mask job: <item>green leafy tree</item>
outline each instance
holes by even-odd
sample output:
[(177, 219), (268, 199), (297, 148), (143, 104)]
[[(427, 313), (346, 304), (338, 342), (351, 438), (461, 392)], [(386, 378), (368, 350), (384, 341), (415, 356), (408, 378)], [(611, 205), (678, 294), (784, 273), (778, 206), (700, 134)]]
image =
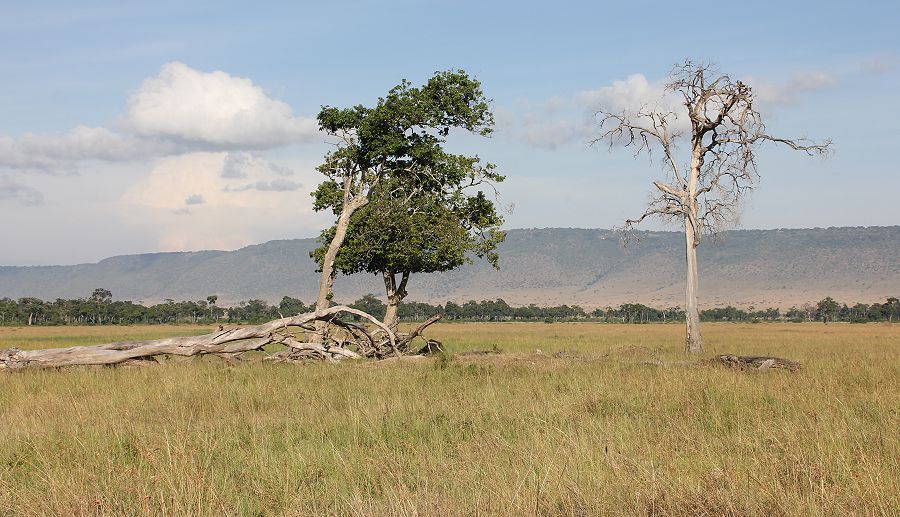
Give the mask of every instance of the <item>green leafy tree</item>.
[(318, 116), (320, 129), (335, 139), (336, 148), (325, 156), (324, 163), (317, 168), (327, 178), (313, 194), (315, 210), (331, 208), (337, 217), (334, 231), (320, 261), (321, 277), (316, 303), (317, 310), (329, 307), (332, 295), (336, 258), (345, 238), (353, 215), (369, 203), (373, 194), (382, 183), (403, 184), (405, 192), (437, 192), (445, 186), (459, 184), (478, 160), (445, 152), (444, 143), (451, 130), (457, 128), (484, 136), (492, 132), (493, 118), (479, 82), (460, 70), (436, 73), (424, 86), (414, 87), (405, 79), (372, 107), (359, 105), (349, 108), (323, 107)]
[(378, 318), (383, 318), (386, 311), (386, 305), (373, 294), (367, 294), (354, 302), (350, 307), (360, 310)]
[(889, 321), (892, 322), (895, 317), (900, 317), (900, 300), (896, 297), (888, 297), (885, 306), (885, 315), (887, 315)]
[(818, 302), (816, 309), (817, 309), (817, 319), (821, 319), (823, 323), (827, 323), (829, 320), (834, 321), (839, 315), (841, 308), (840, 304), (830, 297), (826, 297), (826, 298)]
[(284, 296), (281, 301), (278, 308), (280, 314), (287, 316), (300, 314), (304, 313), (313, 308), (308, 308), (301, 300), (288, 296)]
[[(468, 177), (458, 176), (465, 182), (434, 191), (419, 191), (409, 195), (399, 182), (386, 181), (373, 193), (371, 202), (351, 218), (346, 238), (335, 259), (335, 270), (347, 274), (366, 272), (382, 275), (388, 303), (383, 322), (392, 327), (398, 323), (398, 307), (407, 295), (407, 285), (411, 274), (453, 270), (476, 257), (486, 259), (496, 268), (498, 264), (497, 246), (506, 236), (499, 228), (503, 221), (491, 200), (480, 190), (470, 195), (464, 190), (483, 181), (497, 182), (504, 179), (492, 171), (486, 171), (477, 166), (477, 159), (470, 159), (465, 166), (470, 168)], [(336, 230), (334, 226), (324, 231), (320, 239), (322, 245), (311, 253), (321, 267), (327, 251), (326, 244), (331, 241)]]

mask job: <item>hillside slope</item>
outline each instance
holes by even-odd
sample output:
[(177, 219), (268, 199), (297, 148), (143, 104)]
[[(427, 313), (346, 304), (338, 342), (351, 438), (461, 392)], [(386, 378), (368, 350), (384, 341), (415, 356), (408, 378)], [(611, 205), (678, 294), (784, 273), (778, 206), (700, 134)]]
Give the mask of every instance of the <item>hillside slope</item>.
[[(638, 232), (639, 241), (623, 248), (618, 234), (607, 230), (573, 229), (510, 230), (501, 250), (501, 271), (495, 271), (484, 263), (471, 264), (452, 272), (414, 276), (410, 282), (410, 298), (428, 302), (502, 298), (513, 304), (547, 304), (574, 303), (589, 307), (639, 302), (663, 307), (682, 304), (684, 256), (682, 235), (676, 232)], [(900, 294), (900, 226), (885, 227), (771, 230), (741, 230), (728, 232), (720, 243), (706, 242), (700, 248), (701, 305), (708, 306), (731, 304), (742, 306), (788, 306), (832, 296), (844, 302), (873, 301)], [(0, 267), (0, 297), (74, 298), (88, 296), (96, 286), (111, 289), (115, 298), (155, 302), (167, 299), (201, 299), (216, 293), (223, 305), (256, 297), (277, 302), (284, 294), (311, 301), (314, 297), (318, 276), (308, 254), (315, 245), (314, 239), (272, 241), (236, 250), (146, 254), (114, 257), (96, 263), (68, 266)], [(383, 288), (379, 276), (356, 275), (336, 280), (336, 298), (346, 301), (370, 292), (380, 294)]]

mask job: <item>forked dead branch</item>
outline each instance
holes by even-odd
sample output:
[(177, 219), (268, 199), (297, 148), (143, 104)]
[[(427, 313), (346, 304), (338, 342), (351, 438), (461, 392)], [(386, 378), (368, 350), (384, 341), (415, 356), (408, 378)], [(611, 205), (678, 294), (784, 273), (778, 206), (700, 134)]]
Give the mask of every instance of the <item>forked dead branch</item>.
[[(325, 309), (275, 320), (259, 325), (218, 330), (209, 334), (198, 336), (165, 338), (156, 340), (119, 342), (98, 345), (34, 350), (20, 350), (15, 348), (0, 350), (0, 372), (33, 368), (56, 368), (68, 366), (115, 365), (150, 360), (165, 355), (188, 356), (213, 355), (231, 361), (239, 360), (244, 353), (263, 350), (267, 345), (283, 345), (287, 349), (268, 355), (267, 359), (277, 361), (333, 361), (364, 358), (379, 359), (409, 354), (414, 340), (420, 337), (425, 328), (440, 318), (432, 318), (409, 334), (398, 335), (378, 320), (365, 312), (345, 306), (336, 306)], [(341, 315), (358, 317), (363, 321), (359, 323), (339, 319)]]

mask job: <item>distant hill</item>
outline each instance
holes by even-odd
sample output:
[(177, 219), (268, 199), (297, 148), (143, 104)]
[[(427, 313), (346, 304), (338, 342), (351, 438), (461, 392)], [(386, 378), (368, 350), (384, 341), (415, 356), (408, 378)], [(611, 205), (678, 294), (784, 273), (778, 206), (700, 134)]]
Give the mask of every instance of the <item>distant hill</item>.
[[(589, 308), (637, 301), (657, 306), (682, 305), (684, 255), (682, 234), (675, 232), (637, 232), (638, 241), (624, 248), (617, 233), (604, 229), (512, 229), (500, 250), (501, 270), (496, 272), (485, 263), (477, 263), (446, 273), (413, 276), (410, 282), (410, 299), (433, 302), (502, 298), (512, 304), (578, 304)], [(726, 233), (719, 244), (708, 240), (700, 247), (701, 306), (771, 306), (786, 307), (831, 296), (843, 302), (872, 302), (900, 294), (900, 226), (885, 227), (765, 230), (739, 230)], [(211, 294), (218, 294), (221, 306), (256, 297), (276, 303), (285, 294), (310, 302), (314, 298), (318, 277), (308, 253), (316, 245), (313, 239), (273, 241), (236, 250), (144, 254), (113, 257), (96, 263), (68, 266), (0, 267), (0, 297), (32, 296), (44, 299), (87, 297), (97, 287), (110, 288), (115, 298), (156, 303), (165, 299), (202, 299)], [(336, 298), (347, 302), (367, 293), (382, 294), (383, 284), (375, 275), (356, 275), (336, 279)]]

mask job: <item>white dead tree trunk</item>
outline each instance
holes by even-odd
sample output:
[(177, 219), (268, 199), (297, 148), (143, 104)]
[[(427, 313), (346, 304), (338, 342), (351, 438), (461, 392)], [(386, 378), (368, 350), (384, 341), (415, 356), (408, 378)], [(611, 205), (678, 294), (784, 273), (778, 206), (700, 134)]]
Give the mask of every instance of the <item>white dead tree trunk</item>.
[[(35, 350), (20, 350), (15, 348), (0, 350), (0, 370), (20, 370), (28, 368), (54, 368), (84, 365), (112, 365), (152, 359), (157, 356), (172, 355), (184, 356), (213, 355), (236, 361), (244, 352), (261, 350), (268, 344), (283, 344), (287, 349), (269, 356), (270, 359), (286, 361), (301, 360), (337, 360), (351, 358), (381, 358), (399, 355), (407, 350), (411, 341), (420, 334), (408, 335), (399, 341), (390, 329), (374, 318), (364, 312), (344, 306), (335, 306), (327, 309), (271, 321), (265, 324), (219, 330), (209, 334), (198, 336), (165, 338), (156, 340), (120, 342), (99, 345)], [(322, 322), (339, 330), (329, 332), (327, 340), (302, 339), (315, 334), (314, 322)], [(368, 329), (362, 325), (337, 319), (340, 314), (354, 315), (367, 321), (375, 330)]]
[[(767, 134), (759, 112), (754, 108), (751, 87), (726, 75), (717, 73), (711, 66), (687, 61), (673, 69), (665, 92), (681, 97), (684, 110), (660, 108), (664, 102), (656, 106), (643, 105), (638, 110), (608, 111), (601, 108), (598, 112), (601, 135), (591, 143), (606, 141), (611, 145), (620, 144), (635, 148), (635, 155), (662, 151), (667, 180), (653, 182), (658, 192), (640, 218), (626, 220), (625, 231), (652, 216), (679, 220), (684, 226), (686, 258), (686, 332), (685, 351), (695, 353), (703, 351), (698, 300), (699, 287), (696, 250), (704, 233), (718, 233), (736, 223), (742, 198), (753, 188), (757, 179), (756, 154), (759, 144), (769, 140), (812, 155), (826, 155), (832, 146), (830, 141), (816, 143), (806, 139), (791, 140), (773, 137)], [(676, 155), (679, 145), (686, 141), (689, 147), (689, 161), (682, 166)]]

